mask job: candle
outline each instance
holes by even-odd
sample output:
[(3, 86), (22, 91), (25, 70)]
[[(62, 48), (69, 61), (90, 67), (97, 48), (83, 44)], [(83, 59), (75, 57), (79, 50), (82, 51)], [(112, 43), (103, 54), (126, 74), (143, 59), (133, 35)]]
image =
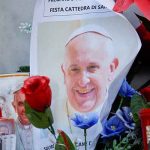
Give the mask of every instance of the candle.
[(139, 115), (141, 122), (142, 133), (144, 148), (144, 150), (150, 150), (150, 108), (144, 108), (139, 111)]

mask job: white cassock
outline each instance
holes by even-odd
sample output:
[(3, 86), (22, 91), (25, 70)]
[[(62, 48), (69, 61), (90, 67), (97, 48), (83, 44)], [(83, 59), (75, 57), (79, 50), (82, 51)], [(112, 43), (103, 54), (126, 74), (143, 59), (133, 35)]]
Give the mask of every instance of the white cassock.
[(22, 125), (18, 119), (16, 122), (16, 150), (34, 150), (33, 145), (33, 127), (30, 123), (30, 125)]
[[(63, 104), (61, 102), (59, 106), (57, 105), (57, 113), (53, 113), (54, 115), (54, 119), (58, 119), (54, 121), (56, 129), (60, 129), (64, 131), (71, 139), (74, 144), (75, 142), (78, 150), (83, 150), (85, 149), (84, 144), (85, 137), (84, 136), (84, 130), (80, 128), (74, 126), (71, 120), (71, 117), (73, 117), (75, 113), (82, 115), (83, 114), (77, 111), (70, 105), (69, 100), (65, 101), (64, 99)], [(90, 150), (94, 149), (96, 145), (96, 143), (100, 134), (102, 130), (102, 123), (100, 117), (98, 121), (95, 125), (87, 129), (87, 149)], [(92, 112), (92, 113), (96, 113), (100, 115), (101, 111), (105, 101), (107, 99), (107, 95), (103, 103), (97, 108), (93, 111)], [(87, 113), (82, 113), (85, 114), (89, 114)], [(91, 113), (90, 111), (89, 113)]]
[(54, 149), (54, 144), (51, 139), (52, 139), (52, 138), (48, 130), (46, 129), (40, 129), (36, 128), (32, 125), (31, 124), (29, 125), (22, 125), (19, 121), (18, 119), (16, 122), (16, 150), (47, 150)]

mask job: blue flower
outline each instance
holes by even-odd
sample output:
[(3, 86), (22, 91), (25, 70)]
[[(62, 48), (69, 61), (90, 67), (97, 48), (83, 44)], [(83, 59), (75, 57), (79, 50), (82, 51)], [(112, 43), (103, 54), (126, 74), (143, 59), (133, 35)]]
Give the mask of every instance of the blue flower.
[(121, 119), (126, 127), (130, 129), (134, 129), (135, 127), (135, 123), (133, 121), (133, 116), (130, 108), (128, 107), (122, 107), (122, 108), (117, 110), (116, 115), (117, 117)]
[(115, 115), (113, 116), (108, 120), (104, 122), (103, 126), (103, 130), (101, 134), (102, 136), (102, 138), (107, 138), (115, 136), (119, 136), (121, 132), (122, 133), (124, 130), (125, 132), (126, 127), (125, 127), (123, 122)]
[(130, 86), (126, 80), (124, 80), (119, 91), (119, 94), (123, 96), (123, 97), (127, 97), (131, 98), (134, 94), (138, 93), (135, 89)]
[(75, 116), (71, 118), (72, 122), (73, 122), (74, 126), (78, 127), (82, 129), (87, 129), (91, 127), (97, 123), (99, 119), (99, 115), (96, 113), (81, 114), (83, 115), (79, 114), (76, 114), (75, 112)]

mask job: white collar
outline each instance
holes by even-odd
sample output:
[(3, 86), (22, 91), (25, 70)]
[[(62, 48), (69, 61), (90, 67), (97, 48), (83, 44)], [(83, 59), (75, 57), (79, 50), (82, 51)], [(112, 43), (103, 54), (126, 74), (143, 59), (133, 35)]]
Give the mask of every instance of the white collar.
[(23, 125), (20, 121), (18, 117), (17, 119), (17, 123), (19, 127), (25, 130), (31, 129), (32, 127), (32, 125), (31, 124), (27, 125)]

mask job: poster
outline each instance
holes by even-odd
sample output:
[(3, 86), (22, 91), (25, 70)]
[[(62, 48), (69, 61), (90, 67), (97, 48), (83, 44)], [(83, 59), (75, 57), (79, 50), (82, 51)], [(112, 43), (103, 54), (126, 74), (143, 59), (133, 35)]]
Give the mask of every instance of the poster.
[[(49, 133), (48, 129), (39, 129), (35, 127), (30, 123), (25, 114), (25, 109), (24, 105), (25, 97), (19, 92), (21, 87), (22, 87), (25, 80), (29, 77), (29, 73), (14, 73), (12, 74), (1, 74), (0, 77), (0, 108), (1, 112), (0, 121), (0, 150), (25, 150), (23, 149), (38, 150), (52, 149), (54, 148), (54, 144), (52, 144), (50, 137), (51, 136)], [(36, 144), (39, 143), (39, 145)]]
[[(117, 94), (123, 80), (126, 76), (136, 56), (140, 49), (141, 45), (138, 35), (134, 29), (125, 17), (112, 11), (99, 1), (95, 0), (66, 0), (68, 1), (60, 0), (38, 0), (35, 7), (31, 38), (30, 59), (31, 75), (47, 75), (50, 79), (50, 85), (52, 89), (52, 103), (51, 108), (53, 113), (55, 130), (60, 129), (66, 132), (75, 144), (79, 150), (84, 149), (84, 135), (83, 130), (74, 126), (70, 118), (76, 114), (84, 115), (86, 114), (95, 113), (99, 115), (98, 123), (87, 130), (87, 141), (88, 149), (94, 149), (96, 143), (95, 143), (102, 129), (102, 123), (107, 117), (110, 111), (113, 102)], [(106, 49), (105, 48), (110, 50), (108, 55), (103, 54), (96, 50)], [(109, 42), (109, 48), (107, 47), (105, 42), (100, 40), (99, 36)], [(112, 58), (110, 62), (106, 59), (110, 56)], [(91, 50), (96, 53), (87, 53)], [(106, 64), (109, 66), (105, 71)]]
[(14, 98), (13, 92), (19, 89), (20, 87), (23, 83), (23, 81), (30, 75), (27, 73), (15, 73), (11, 74), (1, 74), (0, 77), (0, 106), (2, 113), (2, 117), (4, 118), (8, 118), (8, 119), (12, 118), (16, 119), (16, 114), (13, 107), (12, 102)]
[[(18, 115), (15, 111), (12, 104), (14, 100), (14, 91), (17, 91), (23, 83), (24, 79), (28, 77), (28, 74), (26, 73), (16, 73), (14, 74), (1, 74), (0, 77), (0, 109), (1, 113), (0, 120), (0, 149), (3, 150), (16, 150), (16, 143), (20, 141), (18, 141), (18, 137), (16, 137), (16, 122)], [(23, 112), (23, 111), (21, 112), (20, 110), (22, 116)], [(17, 142), (16, 141), (17, 139)]]
[(14, 120), (12, 119), (4, 119), (0, 118), (0, 149), (3, 150), (15, 150), (16, 142), (15, 127)]

